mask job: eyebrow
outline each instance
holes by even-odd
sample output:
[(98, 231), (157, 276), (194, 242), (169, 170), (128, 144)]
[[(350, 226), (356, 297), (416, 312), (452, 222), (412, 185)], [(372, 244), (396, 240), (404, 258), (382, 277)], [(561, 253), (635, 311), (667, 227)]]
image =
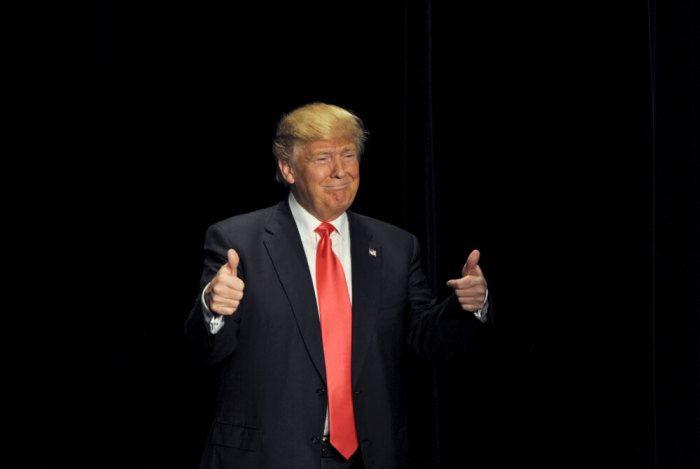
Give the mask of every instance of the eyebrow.
[[(333, 153), (333, 149), (329, 147), (325, 148), (323, 148), (311, 154), (311, 156), (315, 156), (323, 154)], [(351, 145), (349, 145), (340, 149), (340, 153), (349, 152), (347, 151), (355, 152), (357, 151), (355, 147)]]

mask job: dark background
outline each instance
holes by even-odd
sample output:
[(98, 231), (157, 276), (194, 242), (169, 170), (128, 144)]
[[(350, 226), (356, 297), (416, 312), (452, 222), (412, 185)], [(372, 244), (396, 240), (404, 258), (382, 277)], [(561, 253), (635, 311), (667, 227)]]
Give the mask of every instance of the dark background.
[(370, 132), (355, 211), (387, 220), (415, 232), (422, 242), (426, 271), (439, 294), (446, 294), (445, 281), (456, 276), (471, 249), (479, 248), (494, 307), (495, 332), (490, 341), (449, 362), (429, 363), (416, 358), (412, 383), (412, 442), (417, 468), (574, 467), (694, 468), (700, 465), (698, 272), (700, 204), (698, 177), (700, 14), (693, 2), (501, 2), (476, 5), (423, 1), (222, 4), (218, 2), (79, 2), (4, 6), (0, 19), (2, 42), (2, 192), (4, 271), (5, 425), (10, 431), (5, 467), (76, 468), (195, 468), (212, 415), (215, 370), (199, 368), (188, 355), (182, 339), (183, 322), (197, 294), (204, 230), (217, 219), (276, 203), (285, 192), (275, 181), (270, 144), (280, 115), (315, 99), (338, 104), (359, 113)]

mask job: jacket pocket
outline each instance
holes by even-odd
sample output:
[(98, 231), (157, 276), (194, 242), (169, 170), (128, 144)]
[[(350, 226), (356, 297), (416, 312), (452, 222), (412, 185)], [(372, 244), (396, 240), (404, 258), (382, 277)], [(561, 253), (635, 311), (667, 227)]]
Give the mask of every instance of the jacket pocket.
[(257, 451), (259, 447), (260, 433), (258, 429), (253, 427), (241, 425), (232, 424), (224, 422), (215, 422), (212, 427), (210, 438), (210, 444), (227, 447), (235, 448), (247, 451)]

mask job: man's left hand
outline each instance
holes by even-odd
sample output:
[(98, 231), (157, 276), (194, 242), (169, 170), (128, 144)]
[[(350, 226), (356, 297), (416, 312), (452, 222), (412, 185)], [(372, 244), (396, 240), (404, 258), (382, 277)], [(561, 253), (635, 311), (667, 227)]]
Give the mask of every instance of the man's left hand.
[(474, 249), (470, 254), (462, 270), (462, 278), (449, 280), (446, 284), (453, 289), (462, 308), (466, 311), (474, 312), (483, 308), (485, 303), (487, 286), (486, 281), (478, 264), (480, 257), (480, 252)]

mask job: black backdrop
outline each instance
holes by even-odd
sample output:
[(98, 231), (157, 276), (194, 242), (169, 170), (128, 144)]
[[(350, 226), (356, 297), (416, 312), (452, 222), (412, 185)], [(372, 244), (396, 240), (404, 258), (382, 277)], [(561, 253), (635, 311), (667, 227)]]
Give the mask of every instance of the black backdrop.
[(215, 2), (91, 2), (3, 7), (2, 190), (3, 226), (6, 277), (3, 341), (7, 395), (5, 414), (12, 450), (0, 456), (21, 458), (13, 467), (72, 468), (195, 468), (213, 406), (214, 371), (198, 368), (183, 349), (182, 324), (196, 293), (204, 229), (215, 220), (277, 202), (284, 192), (275, 181), (270, 144), (280, 113), (315, 99), (356, 110), (372, 133), (363, 162), (362, 186), (353, 209), (404, 226), (420, 236), (427, 271), (438, 293), (445, 294), (444, 281), (456, 275), (470, 250), (479, 247), (494, 306), (496, 334), (471, 354), (442, 364), (415, 360), (411, 384), (415, 468), (496, 467), (512, 464), (557, 467), (597, 466), (686, 468), (699, 466), (698, 293), (698, 9), (690, 2), (540, 3), (512, 2), (461, 6), (425, 1), (225, 5)]

